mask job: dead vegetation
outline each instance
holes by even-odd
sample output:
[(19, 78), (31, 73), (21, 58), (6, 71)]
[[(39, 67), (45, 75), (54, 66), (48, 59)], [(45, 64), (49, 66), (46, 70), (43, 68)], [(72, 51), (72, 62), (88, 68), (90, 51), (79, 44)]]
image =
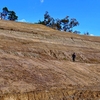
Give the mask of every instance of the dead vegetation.
[[(21, 93), (40, 90), (42, 91), (46, 90), (55, 89), (61, 89), (74, 88), (80, 90), (84, 89), (89, 91), (91, 86), (92, 90), (96, 91), (100, 91), (100, 37), (97, 37), (83, 36), (70, 33), (62, 32), (48, 28), (48, 27), (42, 25), (32, 24), (13, 22), (0, 20), (0, 94), (15, 93)], [(76, 62), (72, 62), (71, 55), (75, 51), (77, 56), (76, 58)], [(98, 97), (100, 97), (100, 92), (99, 92)], [(50, 99), (42, 99), (45, 100), (52, 100)], [(26, 100), (30, 100), (32, 99), (24, 99)], [(60, 100), (62, 99), (54, 99), (56, 100)], [(68, 99), (64, 99), (62, 100), (67, 100)], [(6, 99), (9, 100), (11, 99)], [(16, 100), (18, 99), (13, 99)]]

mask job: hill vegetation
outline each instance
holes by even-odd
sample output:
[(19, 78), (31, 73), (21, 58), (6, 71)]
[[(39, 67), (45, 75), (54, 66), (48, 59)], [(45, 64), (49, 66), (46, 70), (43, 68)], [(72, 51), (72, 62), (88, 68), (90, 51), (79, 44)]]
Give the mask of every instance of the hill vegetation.
[(2, 12), (0, 14), (0, 19), (9, 20), (14, 21), (18, 19), (18, 17), (15, 12), (15, 11), (10, 10), (12, 11), (8, 10), (8, 8), (7, 7), (3, 7), (2, 10)]
[[(0, 100), (99, 100), (100, 98), (100, 37), (94, 37), (75, 34), (63, 32), (61, 31), (55, 30), (40, 24), (30, 24), (10, 21), (0, 20)], [(76, 54), (76, 62), (72, 62), (72, 60), (71, 56), (74, 51)]]
[(70, 20), (69, 16), (66, 16), (66, 17), (62, 19), (57, 19), (59, 18), (55, 19), (49, 15), (49, 14), (46, 10), (46, 13), (44, 15), (44, 20), (42, 21), (40, 21), (37, 23), (45, 25), (51, 28), (61, 31), (71, 32), (76, 33), (80, 33), (77, 31), (73, 31), (73, 27), (80, 25), (79, 24), (79, 23), (75, 18), (71, 18)]

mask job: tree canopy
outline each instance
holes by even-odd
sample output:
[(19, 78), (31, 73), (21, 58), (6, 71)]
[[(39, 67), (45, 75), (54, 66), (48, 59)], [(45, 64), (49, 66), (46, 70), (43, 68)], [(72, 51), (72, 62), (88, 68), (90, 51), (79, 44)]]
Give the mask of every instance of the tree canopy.
[(8, 19), (12, 21), (14, 21), (18, 19), (18, 16), (15, 15), (17, 14), (13, 11), (9, 11), (8, 15)]
[[(66, 18), (60, 19), (55, 19), (49, 15), (50, 14), (46, 11), (44, 15), (44, 20), (42, 21), (38, 20), (40, 21), (37, 23), (45, 25), (58, 30), (62, 30), (68, 32), (73, 32), (73, 27), (80, 25), (79, 24), (79, 23), (75, 18), (71, 18), (70, 20), (69, 16), (64, 17)], [(77, 32), (80, 33), (78, 31), (75, 31), (75, 33)]]
[[(10, 20), (14, 21), (18, 19), (18, 17), (14, 11), (11, 11), (7, 9), (9, 8), (5, 7), (3, 9), (2, 7), (1, 17), (3, 17), (4, 15), (4, 19)], [(1, 19), (2, 19), (3, 18), (1, 18)]]

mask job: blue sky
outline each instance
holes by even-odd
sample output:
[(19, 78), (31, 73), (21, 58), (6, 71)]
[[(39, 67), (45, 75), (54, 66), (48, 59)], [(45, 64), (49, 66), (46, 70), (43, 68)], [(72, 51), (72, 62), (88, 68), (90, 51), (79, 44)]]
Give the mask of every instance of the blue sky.
[(1, 12), (3, 7), (7, 7), (10, 11), (11, 10), (15, 11), (19, 21), (31, 22), (32, 23), (40, 21), (38, 20), (43, 20), (44, 13), (47, 11), (49, 12), (50, 16), (54, 18), (54, 19), (58, 18), (61, 19), (67, 16), (69, 16), (71, 18), (76, 18), (80, 24), (80, 25), (74, 28), (76, 30), (80, 31), (82, 33), (88, 32), (92, 35), (96, 36), (100, 36), (99, 30), (100, 28), (100, 0), (1, 0), (0, 3), (0, 10)]

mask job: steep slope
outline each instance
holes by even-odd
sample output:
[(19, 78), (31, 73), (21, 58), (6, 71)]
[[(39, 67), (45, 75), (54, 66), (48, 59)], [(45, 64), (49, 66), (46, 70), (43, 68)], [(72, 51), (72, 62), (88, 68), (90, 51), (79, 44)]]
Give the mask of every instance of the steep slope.
[[(0, 100), (55, 100), (75, 100), (84, 99), (99, 100), (100, 98), (100, 37), (96, 37), (84, 36), (79, 35), (70, 33), (62, 32), (48, 28), (48, 27), (42, 25), (32, 24), (13, 22), (0, 20), (0, 96), (1, 94)], [(76, 58), (76, 62), (72, 62), (72, 60), (71, 56), (73, 52), (75, 52), (77, 56)]]

